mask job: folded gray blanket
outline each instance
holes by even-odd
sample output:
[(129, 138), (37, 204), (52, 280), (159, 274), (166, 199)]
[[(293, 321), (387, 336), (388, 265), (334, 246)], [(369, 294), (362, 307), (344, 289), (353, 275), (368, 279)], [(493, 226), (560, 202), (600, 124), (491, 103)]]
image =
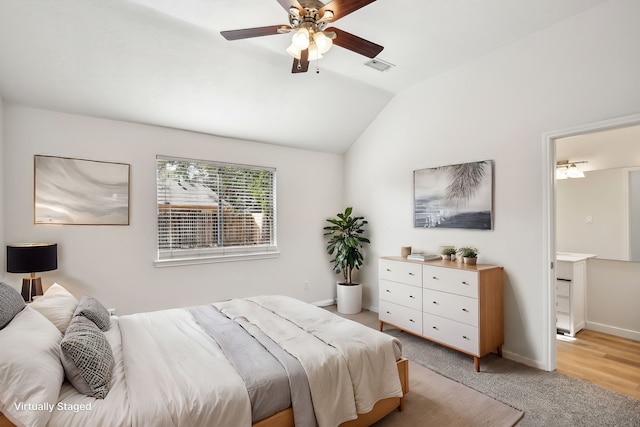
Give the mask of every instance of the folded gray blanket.
[(241, 319), (231, 320), (212, 306), (200, 306), (188, 308), (198, 325), (217, 342), (227, 358), (245, 382), (252, 406), (252, 422), (257, 422), (291, 406), (293, 408), (295, 425), (303, 427), (317, 427), (307, 376), (303, 368), (297, 359), (285, 351), (254, 325)]

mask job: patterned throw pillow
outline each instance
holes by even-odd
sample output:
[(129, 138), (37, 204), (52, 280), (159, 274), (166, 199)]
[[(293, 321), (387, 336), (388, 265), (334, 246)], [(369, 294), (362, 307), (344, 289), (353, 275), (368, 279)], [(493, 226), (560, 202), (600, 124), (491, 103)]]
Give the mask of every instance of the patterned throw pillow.
[(108, 394), (114, 361), (112, 350), (103, 332), (90, 320), (82, 316), (75, 316), (71, 321), (61, 342), (61, 359), (67, 379), (80, 393), (90, 396), (103, 399)]
[(3, 282), (0, 282), (0, 329), (2, 329), (14, 318), (16, 314), (23, 310), (25, 306), (24, 300), (18, 291)]
[(85, 295), (81, 297), (80, 301), (74, 313), (74, 316), (83, 316), (90, 320), (103, 331), (107, 331), (110, 327), (110, 317), (108, 312), (104, 306), (96, 299)]

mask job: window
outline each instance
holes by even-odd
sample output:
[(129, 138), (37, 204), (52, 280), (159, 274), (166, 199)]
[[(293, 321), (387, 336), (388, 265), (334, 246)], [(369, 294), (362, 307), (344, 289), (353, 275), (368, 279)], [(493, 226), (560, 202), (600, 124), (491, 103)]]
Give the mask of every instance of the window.
[(269, 168), (157, 156), (156, 166), (157, 176), (157, 211), (158, 231), (157, 240), (158, 262), (174, 261), (178, 263), (193, 262), (205, 262), (209, 260), (274, 256), (278, 253), (276, 244), (275, 169)]

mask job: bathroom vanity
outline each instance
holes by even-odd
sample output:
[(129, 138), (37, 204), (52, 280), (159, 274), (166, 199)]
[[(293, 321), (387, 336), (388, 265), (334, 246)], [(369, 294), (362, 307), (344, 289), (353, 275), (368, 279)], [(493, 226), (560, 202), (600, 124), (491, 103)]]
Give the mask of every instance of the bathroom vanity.
[(556, 268), (556, 326), (557, 332), (572, 337), (586, 325), (586, 297), (587, 275), (587, 259), (595, 257), (595, 254), (589, 254), (558, 252), (556, 259), (557, 263)]

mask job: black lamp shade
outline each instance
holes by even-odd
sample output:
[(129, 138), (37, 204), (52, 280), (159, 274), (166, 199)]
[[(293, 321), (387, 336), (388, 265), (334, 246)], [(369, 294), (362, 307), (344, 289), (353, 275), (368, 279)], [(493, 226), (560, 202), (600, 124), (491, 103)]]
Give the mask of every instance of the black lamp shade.
[(57, 269), (57, 244), (45, 243), (36, 243), (32, 244), (7, 245), (7, 272), (14, 273), (31, 273), (49, 271)]

